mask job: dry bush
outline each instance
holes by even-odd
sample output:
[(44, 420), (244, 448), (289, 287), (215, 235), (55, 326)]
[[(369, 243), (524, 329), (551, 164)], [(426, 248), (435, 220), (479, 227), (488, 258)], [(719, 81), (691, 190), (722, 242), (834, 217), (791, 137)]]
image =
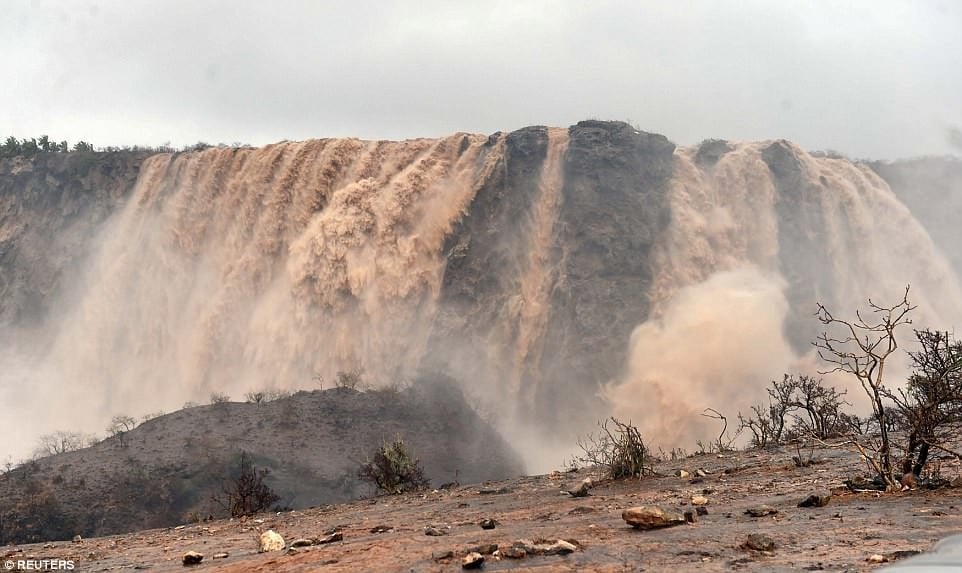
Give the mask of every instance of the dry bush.
[(58, 431), (49, 434), (45, 434), (40, 437), (38, 445), (35, 451), (36, 457), (41, 457), (60, 454), (85, 448), (97, 442), (97, 438), (92, 435), (84, 434), (80, 432)]
[(359, 390), (363, 385), (363, 371), (359, 369), (337, 372), (335, 377), (334, 384), (336, 388), (344, 388), (352, 390)]
[(229, 395), (222, 393), (213, 392), (210, 396), (210, 404), (214, 405), (219, 404), (228, 403), (231, 399)]
[(221, 493), (213, 495), (212, 500), (218, 505), (229, 512), (232, 517), (248, 516), (268, 509), (281, 498), (265, 483), (265, 479), (271, 471), (267, 468), (257, 469), (248, 453), (241, 451), (238, 467), (228, 480), (222, 483)]
[(613, 417), (599, 423), (600, 431), (595, 434), (589, 434), (577, 443), (582, 452), (573, 459), (574, 464), (596, 466), (603, 468), (607, 476), (612, 479), (620, 479), (638, 477), (651, 473), (651, 458), (650, 453), (637, 428), (629, 422), (623, 422)]
[(393, 442), (386, 442), (379, 447), (367, 461), (361, 464), (357, 476), (363, 481), (373, 484), (379, 493), (396, 494), (424, 489), (431, 487), (429, 481), (425, 476), (419, 460), (411, 454), (402, 438), (398, 437)]
[(951, 333), (919, 329), (915, 333), (921, 350), (909, 353), (914, 368), (905, 388), (895, 391), (885, 388), (884, 393), (895, 405), (897, 427), (905, 432), (907, 442), (900, 448), (903, 452), (901, 468), (902, 473), (920, 475), (928, 460), (931, 449), (940, 449), (958, 455), (947, 448), (962, 438), (962, 341), (955, 340)]
[(772, 381), (768, 391), (768, 405), (754, 405), (748, 415), (738, 414), (739, 430), (747, 430), (752, 434), (751, 446), (761, 448), (808, 437), (823, 439), (844, 435), (852, 431), (853, 417), (843, 412), (843, 407), (849, 405), (844, 399), (845, 392), (823, 385), (823, 380), (811, 376), (784, 374), (782, 381)]

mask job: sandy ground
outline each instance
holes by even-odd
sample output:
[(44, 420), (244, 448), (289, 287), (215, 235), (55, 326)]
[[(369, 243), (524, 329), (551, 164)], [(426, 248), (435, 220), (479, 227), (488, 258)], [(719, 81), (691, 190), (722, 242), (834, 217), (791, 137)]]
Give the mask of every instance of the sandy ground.
[[(925, 551), (938, 539), (962, 530), (962, 489), (916, 490), (885, 494), (848, 492), (842, 481), (866, 471), (854, 454), (839, 449), (814, 452), (825, 462), (799, 469), (790, 461), (796, 450), (783, 449), (770, 452), (737, 452), (722, 456), (707, 454), (655, 466), (661, 477), (598, 484), (588, 497), (573, 498), (561, 491), (593, 473), (588, 470), (563, 472), (425, 493), (386, 497), (239, 520), (224, 520), (80, 541), (0, 548), (5, 559), (73, 559), (76, 571), (183, 571), (182, 556), (189, 549), (204, 554), (203, 562), (190, 568), (197, 570), (244, 572), (460, 571), (462, 556), (479, 545), (496, 544), (503, 550), (519, 540), (569, 540), (579, 546), (573, 554), (528, 556), (517, 560), (488, 554), (482, 569), (492, 571), (666, 571), (680, 567), (687, 571), (770, 571), (797, 570), (868, 571), (881, 565), (869, 560), (873, 554), (895, 559), (897, 551)], [(620, 518), (623, 508), (649, 504), (685, 511), (696, 494), (707, 498), (707, 514), (698, 517), (697, 523), (650, 531), (634, 530)], [(334, 529), (343, 533), (343, 541), (271, 553), (257, 553), (259, 532), (271, 528), (288, 540), (323, 536)], [(749, 534), (765, 533), (777, 543), (773, 551), (761, 552), (741, 547)], [(809, 494), (821, 491), (834, 493), (827, 507), (801, 508), (796, 505)], [(745, 514), (747, 508), (765, 503), (779, 510), (776, 515), (756, 518)], [(959, 461), (942, 461), (941, 474), (950, 479), (960, 475)], [(485, 517), (498, 521), (495, 529), (483, 530), (478, 524)], [(423, 531), (429, 525), (446, 534), (432, 537)], [(685, 479), (674, 474), (681, 468), (693, 473)], [(709, 473), (703, 478), (694, 477), (698, 467)], [(226, 558), (212, 559), (219, 552), (229, 553)]]

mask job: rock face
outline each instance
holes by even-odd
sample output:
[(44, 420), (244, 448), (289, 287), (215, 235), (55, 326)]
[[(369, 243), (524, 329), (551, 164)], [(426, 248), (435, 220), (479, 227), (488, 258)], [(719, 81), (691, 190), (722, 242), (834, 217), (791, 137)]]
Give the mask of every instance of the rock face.
[(137, 179), (140, 166), (148, 154), (140, 152), (116, 152), (112, 153), (44, 153), (31, 157), (0, 158), (0, 325), (38, 320), (46, 316), (60, 288), (74, 281), (95, 245), (98, 231), (106, 219), (121, 207)]
[(685, 524), (687, 522), (683, 514), (657, 506), (641, 506), (625, 509), (622, 514), (622, 518), (630, 525), (638, 529), (657, 529)]

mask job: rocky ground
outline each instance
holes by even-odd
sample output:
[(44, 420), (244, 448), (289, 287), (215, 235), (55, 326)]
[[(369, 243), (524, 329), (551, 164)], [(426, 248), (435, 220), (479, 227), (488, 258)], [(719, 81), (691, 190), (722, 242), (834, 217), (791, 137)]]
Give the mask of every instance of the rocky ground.
[[(798, 570), (865, 571), (931, 547), (935, 541), (962, 528), (962, 488), (919, 489), (887, 494), (849, 491), (842, 482), (866, 471), (857, 457), (844, 449), (815, 450), (813, 465), (798, 468), (792, 461), (795, 448), (764, 452), (736, 452), (724, 455), (706, 454), (655, 465), (658, 477), (606, 483), (590, 470), (555, 473), (416, 494), (378, 498), (239, 520), (222, 520), (96, 539), (7, 547), (0, 550), (5, 559), (74, 559), (76, 571), (146, 570), (161, 571), (185, 570), (182, 560), (189, 550), (204, 556), (192, 569), (224, 571), (418, 571), (454, 571), (462, 569), (462, 559), (474, 551), (484, 555), (483, 570), (556, 571), (662, 571), (677, 567), (702, 571), (767, 571)], [(626, 508), (655, 504), (670, 512), (693, 512), (696, 522), (654, 530), (632, 529), (621, 517)], [(283, 536), (288, 549), (259, 553), (261, 535), (269, 529)], [(597, 481), (586, 497), (573, 497), (563, 491), (578, 486), (588, 476)], [(958, 460), (942, 460), (940, 474), (951, 480), (962, 470)], [(798, 507), (811, 494), (831, 497), (823, 507)], [(493, 529), (481, 528), (482, 520), (494, 520)]]

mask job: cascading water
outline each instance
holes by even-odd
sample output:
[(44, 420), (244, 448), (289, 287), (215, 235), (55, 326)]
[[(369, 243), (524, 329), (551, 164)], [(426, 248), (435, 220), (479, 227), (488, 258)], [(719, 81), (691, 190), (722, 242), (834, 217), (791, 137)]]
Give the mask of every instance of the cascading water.
[(763, 396), (764, 386), (783, 372), (800, 371), (815, 374), (818, 369), (810, 344), (819, 326), (813, 316), (816, 301), (825, 303), (840, 316), (852, 316), (870, 297), (879, 302), (899, 300), (906, 285), (910, 285), (916, 326), (949, 329), (962, 322), (962, 290), (956, 276), (925, 230), (879, 176), (865, 166), (841, 159), (817, 158), (789, 144), (765, 142), (734, 145), (714, 163), (698, 162), (698, 148), (678, 149), (669, 194), (672, 220), (651, 258), (655, 269), (653, 318), (636, 329), (631, 337), (627, 374), (605, 392), (617, 415), (638, 420), (647, 435), (662, 443), (677, 445), (716, 437), (720, 426), (700, 415), (706, 408), (724, 409), (731, 419)]
[[(516, 415), (508, 429), (546, 427), (568, 446), (604, 412), (634, 420), (653, 441), (667, 447), (709, 437), (717, 429), (698, 415), (706, 407), (722, 408), (730, 417), (763, 395), (766, 382), (791, 369), (813, 367), (808, 344), (819, 325), (810, 317), (816, 300), (850, 313), (870, 296), (880, 300), (897, 296), (911, 282), (918, 325), (950, 329), (962, 321), (962, 294), (957, 277), (927, 233), (881, 178), (863, 164), (811, 155), (783, 141), (674, 148), (669, 141), (619, 123), (585, 122), (569, 129), (532, 128), (491, 137), (459, 134), (442, 139), (380, 142), (340, 139), (275, 144), (261, 149), (215, 149), (148, 157), (128, 199), (101, 228), (94, 248), (87, 249), (83, 272), (63, 278), (56, 315), (49, 316), (42, 380), (22, 391), (31, 375), (15, 376), (18, 423), (43, 432), (65, 427), (98, 430), (111, 415), (177, 408), (187, 400), (204, 402), (213, 391), (239, 397), (248, 390), (314, 388), (316, 375), (329, 382), (339, 370), (362, 369), (374, 385), (403, 380), (425, 364), (446, 366), (487, 407)], [(25, 227), (21, 219), (0, 218), (0, 245)], [(6, 274), (0, 282), (6, 293), (25, 290)], [(20, 212), (17, 206), (0, 195), (0, 208)], [(0, 387), (8, 398), (14, 390), (7, 375)], [(553, 451), (541, 457), (545, 465), (561, 461)]]

